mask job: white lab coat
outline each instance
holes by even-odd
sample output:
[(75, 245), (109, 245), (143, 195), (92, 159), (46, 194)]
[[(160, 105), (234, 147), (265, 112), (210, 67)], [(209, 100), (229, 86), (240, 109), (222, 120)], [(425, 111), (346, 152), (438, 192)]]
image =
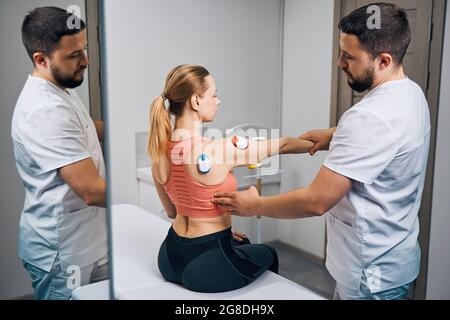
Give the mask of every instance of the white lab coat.
[(326, 266), (337, 282), (351, 289), (359, 290), (361, 278), (364, 274), (371, 292), (375, 293), (404, 285), (411, 282), (418, 276), (420, 260), (420, 250), (417, 239), (419, 231), (418, 215), (425, 178), (430, 136), (430, 119), (428, 105), (421, 88), (409, 79), (385, 83), (374, 89), (342, 116), (330, 145), (330, 152), (324, 163), (326, 167), (353, 180), (352, 190), (326, 215), (327, 235), (327, 257)]
[(104, 160), (94, 124), (80, 99), (74, 90), (65, 91), (44, 79), (30, 75), (17, 101), (12, 122), (12, 135), (17, 169), (25, 187), (25, 199), (20, 221), (19, 240), (19, 255), (25, 261), (48, 272), (50, 271), (57, 255), (60, 255), (61, 265), (65, 269), (73, 265), (84, 267), (102, 258), (107, 255), (105, 209), (86, 205), (80, 197), (67, 185), (58, 172), (59, 168), (90, 157), (92, 158), (100, 176), (105, 177)]

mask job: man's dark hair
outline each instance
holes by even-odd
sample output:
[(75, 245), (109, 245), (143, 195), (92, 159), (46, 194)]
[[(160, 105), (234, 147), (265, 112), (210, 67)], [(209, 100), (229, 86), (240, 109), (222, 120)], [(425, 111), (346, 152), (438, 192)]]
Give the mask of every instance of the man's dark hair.
[[(22, 41), (29, 55), (33, 62), (33, 54), (37, 52), (42, 52), (51, 57), (54, 50), (58, 45), (60, 40), (63, 36), (76, 34), (85, 29), (85, 25), (84, 21), (66, 10), (56, 7), (39, 7), (31, 11), (24, 19), (22, 26)], [(76, 23), (73, 25), (74, 19), (76, 19)]]
[[(341, 20), (339, 24), (339, 28), (343, 33), (356, 36), (359, 40), (363, 48), (374, 58), (378, 57), (382, 53), (388, 53), (392, 55), (395, 64), (401, 65), (411, 40), (411, 33), (407, 13), (402, 9), (393, 4), (383, 3), (374, 3), (355, 10)], [(369, 28), (368, 21), (373, 15), (372, 11), (367, 12), (369, 6), (378, 6), (380, 9), (380, 21), (379, 29), (373, 28)]]

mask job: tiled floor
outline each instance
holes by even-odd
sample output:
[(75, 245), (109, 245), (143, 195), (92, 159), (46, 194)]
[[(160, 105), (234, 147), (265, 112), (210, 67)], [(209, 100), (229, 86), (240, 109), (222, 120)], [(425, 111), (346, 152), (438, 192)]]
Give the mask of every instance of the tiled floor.
[(328, 272), (324, 264), (315, 261), (300, 251), (291, 246), (285, 244), (279, 241), (267, 243), (277, 250), (279, 260), (279, 274), (284, 277), (305, 287), (315, 292), (328, 299), (332, 299), (335, 285), (335, 281)]

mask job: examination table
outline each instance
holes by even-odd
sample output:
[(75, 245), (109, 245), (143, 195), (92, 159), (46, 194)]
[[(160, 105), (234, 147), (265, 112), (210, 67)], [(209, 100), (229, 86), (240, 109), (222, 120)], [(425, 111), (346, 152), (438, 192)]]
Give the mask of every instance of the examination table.
[[(250, 300), (315, 300), (324, 298), (297, 284), (270, 271), (266, 271), (263, 275), (249, 285), (243, 288), (223, 293), (199, 293), (188, 290), (179, 285), (165, 281), (158, 270), (157, 259), (159, 248), (165, 237), (170, 226), (170, 222), (158, 216), (133, 205), (112, 205), (112, 223), (113, 279), (115, 298), (123, 300), (211, 300), (215, 299)], [(109, 281), (103, 281), (74, 289), (71, 299), (78, 300), (100, 300), (109, 298)]]

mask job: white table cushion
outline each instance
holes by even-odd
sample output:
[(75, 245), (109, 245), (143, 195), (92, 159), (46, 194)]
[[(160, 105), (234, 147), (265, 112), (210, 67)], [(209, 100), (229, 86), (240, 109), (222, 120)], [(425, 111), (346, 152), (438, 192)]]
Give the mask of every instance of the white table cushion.
[(171, 225), (169, 221), (165, 220), (158, 216), (142, 209), (136, 206), (126, 205), (114, 205), (111, 210), (112, 216), (112, 228), (113, 280), (115, 295), (118, 296), (124, 293), (165, 282), (165, 280), (160, 273), (157, 264), (157, 258), (160, 246), (164, 240)]
[(188, 290), (179, 285), (167, 282), (150, 287), (123, 294), (118, 297), (119, 299), (134, 300), (319, 300), (323, 298), (312, 292), (272, 272), (268, 271), (252, 283), (245, 287), (236, 290), (220, 293), (201, 293)]
[[(158, 216), (133, 205), (122, 204), (112, 206), (112, 227), (113, 281), (115, 297), (119, 299), (148, 300), (245, 300), (319, 300), (324, 298), (297, 284), (270, 271), (266, 271), (263, 275), (247, 286), (240, 289), (222, 293), (207, 294), (190, 291), (180, 285), (168, 282), (161, 276), (157, 264), (157, 258), (160, 246), (164, 240), (170, 227), (170, 222)], [(74, 299), (95, 299), (96, 294), (104, 297), (104, 289), (108, 287), (108, 281), (82, 287), (74, 291)]]
[(109, 280), (98, 282), (80, 287), (73, 290), (71, 299), (74, 300), (109, 300), (110, 295), (109, 284)]

